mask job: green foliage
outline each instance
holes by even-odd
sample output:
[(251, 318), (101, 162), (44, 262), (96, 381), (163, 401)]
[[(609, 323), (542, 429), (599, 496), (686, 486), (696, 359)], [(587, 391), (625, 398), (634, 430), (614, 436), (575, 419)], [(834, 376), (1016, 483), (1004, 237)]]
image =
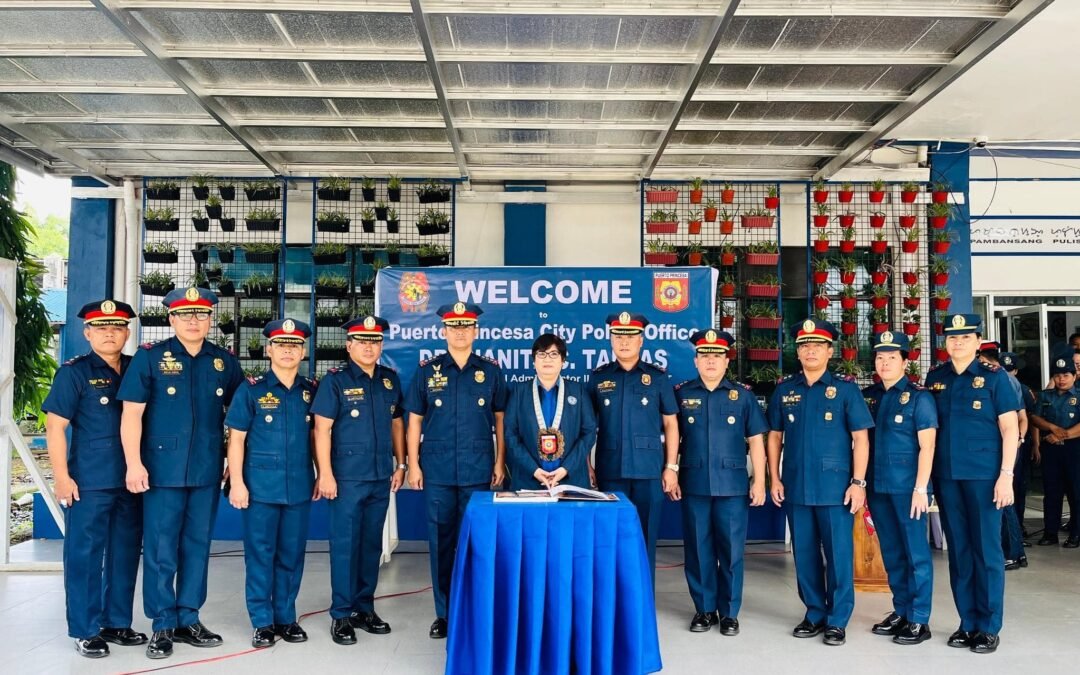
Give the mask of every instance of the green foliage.
[(278, 219), (281, 217), (279, 212), (273, 209), (251, 209), (246, 216), (247, 220), (273, 220)]
[(446, 255), (448, 252), (448, 248), (438, 244), (425, 244), (420, 246), (417, 254), (421, 257), (432, 257)]
[(170, 208), (163, 208), (159, 209), (147, 208), (145, 215), (145, 220), (150, 220), (154, 221), (158, 220), (162, 221), (167, 220), (171, 220), (174, 216), (174, 211)]
[(159, 271), (155, 271), (140, 275), (139, 280), (140, 284), (144, 284), (158, 288), (163, 288), (173, 283), (173, 277), (165, 272)]
[(147, 242), (144, 246), (144, 251), (147, 253), (174, 253), (177, 251), (177, 247), (175, 243), (170, 241), (163, 241), (159, 242)]
[(35, 214), (32, 208), (27, 208), (25, 216), (30, 222), (34, 234), (28, 249), (30, 254), (40, 259), (50, 255), (59, 255), (64, 258), (68, 258), (70, 225), (68, 219), (53, 214), (47, 215), (43, 221)]
[(206, 187), (212, 184), (213, 180), (213, 174), (198, 173), (192, 175), (190, 179), (195, 187)]
[(437, 210), (429, 208), (425, 212), (417, 221), (417, 225), (437, 225), (443, 227), (449, 226), (450, 219), (448, 214)]
[(767, 254), (774, 254), (779, 253), (779, 247), (777, 241), (762, 241), (752, 243), (747, 247), (748, 253)]
[(347, 252), (348, 248), (345, 244), (327, 242), (316, 244), (313, 250), (313, 254), (317, 256), (332, 255), (341, 254)]
[(344, 289), (348, 287), (349, 283), (348, 278), (343, 275), (327, 273), (323, 273), (318, 276), (316, 280), (316, 285), (329, 288)]
[(395, 175), (390, 175), (388, 181), (388, 189), (400, 189), (401, 185), (401, 178)]
[(337, 190), (349, 190), (351, 181), (346, 177), (330, 177), (320, 180), (319, 187), (326, 189)]
[(347, 215), (343, 212), (339, 211), (329, 211), (318, 214), (318, 222), (332, 224), (344, 224), (348, 219)]
[(384, 243), (385, 249), (388, 253), (398, 253), (400, 250), (400, 244), (399, 240), (395, 239), (389, 239)]
[(217, 195), (212, 195), (207, 198), (206, 203), (207, 206), (222, 206), (222, 199)]
[(249, 242), (241, 245), (242, 250), (246, 253), (277, 253), (280, 249), (280, 244), (276, 243), (258, 242)]
[(18, 420), (28, 415), (40, 416), (40, 407), (49, 389), (57, 364), (49, 353), (49, 342), (53, 333), (46, 311), (41, 301), (42, 292), (34, 280), (45, 271), (41, 261), (31, 254), (30, 248), (35, 232), (29, 220), (14, 207), (16, 172), (13, 167), (0, 162), (0, 257), (14, 260), (17, 264), (15, 305), (17, 328), (14, 332), (14, 375), (13, 414)]

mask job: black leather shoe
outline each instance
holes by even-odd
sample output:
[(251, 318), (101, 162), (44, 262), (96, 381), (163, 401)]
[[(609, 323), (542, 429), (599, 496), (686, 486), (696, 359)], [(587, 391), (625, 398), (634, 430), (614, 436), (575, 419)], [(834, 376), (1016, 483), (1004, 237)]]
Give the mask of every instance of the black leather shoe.
[(348, 618), (333, 619), (330, 632), (332, 638), (335, 643), (343, 645), (352, 645), (356, 643), (356, 636), (352, 626)]
[(1004, 570), (1009, 571), (1019, 569), (1021, 565), (1019, 560), (1005, 560)]
[(922, 643), (931, 638), (931, 632), (927, 624), (913, 623), (908, 622), (894, 636), (892, 641), (897, 644), (904, 645), (914, 645)]
[(885, 636), (894, 636), (903, 626), (906, 622), (905, 619), (894, 612), (890, 612), (881, 622), (873, 625), (872, 630), (873, 634)]
[(846, 633), (844, 628), (833, 626), (825, 627), (823, 639), (824, 644), (831, 646), (839, 646), (845, 644), (846, 640)]
[(173, 631), (173, 641), (183, 643), (202, 648), (208, 648), (220, 646), (223, 642), (221, 636), (209, 630), (200, 622), (196, 622), (188, 626), (179, 627)]
[(1037, 543), (1038, 546), (1045, 546), (1058, 545), (1059, 543), (1057, 536), (1048, 536), (1044, 535)]
[(105, 641), (122, 646), (136, 646), (144, 644), (148, 641), (147, 635), (129, 628), (102, 628), (99, 634)]
[(962, 630), (956, 630), (948, 639), (947, 644), (949, 647), (960, 648), (970, 648), (972, 644), (973, 633)]
[(350, 617), (350, 623), (354, 628), (358, 628), (372, 634), (387, 634), (391, 632), (391, 628), (389, 624), (383, 620), (373, 611), (371, 612), (353, 612)]
[(308, 636), (298, 623), (294, 622), (290, 624), (279, 624), (274, 626), (275, 631), (285, 642), (294, 643), (299, 643), (307, 641)]
[(429, 638), (434, 639), (443, 639), (447, 638), (448, 628), (447, 622), (445, 618), (437, 618), (431, 625), (429, 632)]
[(793, 630), (793, 636), (797, 638), (811, 638), (816, 636), (822, 632), (825, 627), (824, 623), (815, 624), (804, 618)]
[(251, 641), (252, 647), (259, 649), (267, 648), (273, 646), (276, 641), (276, 634), (272, 625), (263, 627), (256, 628), (253, 633)]
[(1071, 549), (1080, 548), (1080, 537), (1076, 536), (1070, 536), (1063, 545), (1064, 548), (1069, 548)]
[(720, 617), (719, 622), (719, 629), (721, 634), (725, 636), (735, 636), (739, 634), (740, 630), (738, 619), (730, 617)]
[(975, 653), (980, 654), (986, 654), (993, 653), (998, 648), (1000, 640), (998, 636), (999, 635), (981, 632), (977, 632), (972, 639), (970, 650)]
[(1020, 567), (1024, 568), (1028, 567), (1028, 560), (1026, 556), (1027, 555), (1021, 555), (1018, 561)]
[(173, 629), (167, 629), (153, 632), (147, 644), (146, 651), (147, 657), (151, 659), (162, 659), (171, 656), (173, 652)]
[(74, 641), (75, 649), (79, 655), (89, 658), (101, 658), (109, 655), (109, 650), (108, 645), (104, 639), (99, 636), (95, 636), (88, 639), (77, 639)]
[(715, 612), (697, 612), (692, 619), (689, 630), (692, 632), (706, 632), (710, 630), (712, 626), (718, 623)]

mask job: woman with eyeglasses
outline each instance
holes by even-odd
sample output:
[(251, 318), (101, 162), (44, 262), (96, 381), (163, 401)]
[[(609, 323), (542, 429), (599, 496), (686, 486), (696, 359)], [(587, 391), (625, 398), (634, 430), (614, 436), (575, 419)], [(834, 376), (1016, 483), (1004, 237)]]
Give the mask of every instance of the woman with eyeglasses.
[(590, 486), (589, 456), (595, 441), (597, 428), (594, 412), (582, 384), (561, 377), (567, 356), (567, 347), (564, 340), (553, 334), (542, 334), (534, 341), (531, 352), (536, 372), (533, 381), (520, 383), (512, 391), (507, 409), (505, 430), (507, 445), (508, 467), (511, 475), (510, 490), (540, 489), (566, 484), (584, 487)]

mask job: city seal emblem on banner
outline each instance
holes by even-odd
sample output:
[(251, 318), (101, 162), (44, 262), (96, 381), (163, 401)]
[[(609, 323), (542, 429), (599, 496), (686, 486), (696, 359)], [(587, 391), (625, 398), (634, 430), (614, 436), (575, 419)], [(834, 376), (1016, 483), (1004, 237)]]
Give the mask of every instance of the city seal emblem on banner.
[(426, 312), (430, 297), (430, 289), (427, 275), (423, 272), (407, 272), (402, 275), (399, 285), (398, 294), (399, 303), (402, 311), (407, 313)]
[(686, 309), (689, 305), (689, 273), (658, 272), (653, 274), (653, 304), (655, 308), (665, 312), (679, 312)]

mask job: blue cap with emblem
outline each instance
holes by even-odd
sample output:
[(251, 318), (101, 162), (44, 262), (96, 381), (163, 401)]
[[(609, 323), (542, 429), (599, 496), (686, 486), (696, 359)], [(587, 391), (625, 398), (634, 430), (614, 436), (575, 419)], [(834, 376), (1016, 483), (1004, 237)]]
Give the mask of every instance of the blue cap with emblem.
[(1000, 364), (1005, 371), (1010, 372), (1014, 372), (1018, 370), (1020, 366), (1019, 363), (1020, 360), (1017, 354), (1010, 352), (1002, 352), (1000, 355)]
[(980, 333), (982, 320), (981, 316), (977, 314), (953, 314), (945, 317), (944, 322), (944, 333), (947, 335), (958, 335), (976, 333)]
[(135, 315), (134, 309), (126, 303), (110, 300), (102, 300), (84, 305), (80, 310), (77, 316), (83, 320), (85, 325), (96, 326), (114, 325), (127, 326), (129, 322)]
[(634, 335), (643, 333), (645, 328), (651, 323), (645, 316), (641, 314), (626, 312), (621, 313), (608, 315), (606, 319), (611, 334), (616, 335)]
[(1063, 373), (1075, 374), (1076, 370), (1071, 351), (1065, 352), (1060, 352), (1051, 358), (1050, 371), (1050, 375), (1065, 374)]
[(735, 340), (733, 336), (727, 332), (710, 329), (706, 330), (699, 330), (693, 333), (688, 341), (695, 346), (695, 350), (697, 354), (725, 354), (733, 347)]
[(206, 288), (190, 287), (183, 289), (175, 289), (171, 291), (163, 298), (162, 304), (168, 308), (168, 314), (179, 313), (209, 313), (218, 302), (217, 296)]
[(455, 303), (440, 306), (437, 311), (442, 320), (442, 323), (447, 326), (470, 326), (478, 324), (478, 318), (484, 311), (477, 305), (459, 301)]
[(836, 329), (830, 322), (814, 318), (808, 318), (802, 322), (791, 327), (790, 331), (795, 340), (796, 344), (812, 342), (821, 342), (830, 343), (836, 340), (838, 333)]
[(910, 349), (910, 343), (907, 335), (901, 332), (884, 331), (873, 335), (871, 346), (874, 352), (901, 351), (905, 358)]
[(264, 328), (263, 335), (267, 338), (268, 342), (275, 343), (303, 344), (311, 334), (311, 328), (304, 322), (286, 318), (269, 322)]
[(385, 333), (391, 328), (389, 322), (377, 316), (368, 316), (360, 318), (354, 319), (341, 326), (346, 332), (349, 339), (366, 342), (383, 342)]

